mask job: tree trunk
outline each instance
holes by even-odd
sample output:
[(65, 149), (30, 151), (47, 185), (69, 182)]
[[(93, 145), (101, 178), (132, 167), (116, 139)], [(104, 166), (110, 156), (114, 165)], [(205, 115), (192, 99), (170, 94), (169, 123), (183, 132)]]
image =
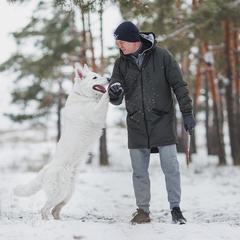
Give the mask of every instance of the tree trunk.
[[(206, 123), (207, 141), (208, 153), (211, 154), (217, 154), (219, 158), (219, 165), (226, 165), (225, 148), (223, 139), (223, 135), (222, 128), (220, 123), (219, 114), (218, 103), (216, 89), (214, 83), (214, 73), (213, 62), (208, 58), (205, 59), (206, 54), (208, 50), (208, 44), (206, 40), (202, 46), (202, 52), (200, 53), (204, 54), (204, 57), (200, 56), (197, 57), (206, 65), (205, 70), (205, 76), (207, 80), (206, 83), (207, 88), (208, 86), (209, 84), (209, 90), (207, 89), (206, 88), (207, 95), (210, 89), (211, 94), (213, 103), (213, 124), (211, 129), (210, 130), (209, 123), (209, 118), (206, 114)], [(208, 100), (208, 94), (205, 99)], [(208, 114), (209, 112), (207, 109), (206, 112)], [(208, 101), (206, 107), (206, 109), (208, 105)]]
[(206, 103), (205, 110), (205, 124), (206, 134), (207, 148), (207, 152), (209, 156), (211, 153), (210, 135), (209, 126), (209, 91), (208, 80), (206, 75), (204, 75), (205, 92), (205, 105)]
[(86, 55), (87, 43), (86, 31), (85, 18), (85, 14), (84, 7), (82, 3), (82, 1), (77, 2), (79, 3), (79, 7), (81, 14), (82, 30), (82, 44), (80, 56), (80, 60), (82, 67), (85, 64), (87, 64), (87, 59)]
[(228, 80), (228, 84), (226, 86), (226, 101), (228, 117), (228, 121), (229, 135), (230, 141), (231, 153), (233, 160), (233, 164), (236, 165), (240, 165), (240, 150), (239, 145), (240, 147), (238, 136), (238, 131), (236, 131), (236, 127), (238, 126), (237, 121), (240, 121), (234, 117), (237, 115), (233, 113), (237, 113), (236, 112), (234, 108), (234, 102), (232, 86), (232, 70), (231, 65), (230, 50), (231, 52), (230, 45), (230, 37), (229, 39), (230, 33), (230, 25), (229, 21), (225, 21), (224, 23), (225, 37), (225, 52), (224, 50), (225, 58), (225, 66), (226, 76)]
[[(239, 54), (240, 54), (238, 50), (239, 40), (238, 41), (239, 36), (239, 32), (238, 28), (237, 23), (234, 24), (233, 33), (233, 37), (232, 35), (233, 41), (233, 60), (234, 76), (234, 80), (235, 98), (236, 116), (236, 125), (237, 123), (236, 129), (240, 129), (240, 120), (239, 122), (240, 116), (240, 72), (239, 65), (240, 63), (239, 58)], [(237, 140), (238, 138), (239, 142), (238, 146), (240, 146), (240, 131), (238, 131), (238, 135)]]
[(93, 43), (93, 38), (91, 29), (91, 25), (90, 12), (88, 12), (88, 22), (89, 36), (89, 40), (91, 55), (92, 71), (94, 72), (98, 72), (98, 69), (96, 63), (95, 53)]
[[(106, 132), (106, 128), (103, 129), (103, 134), (101, 138), (100, 139), (100, 165), (109, 165), (107, 149), (107, 143)], [(103, 76), (105, 72), (104, 55), (103, 48), (104, 50), (103, 41), (103, 23), (102, 19), (103, 9), (103, 1), (100, 1), (100, 9), (99, 13), (100, 23), (100, 32), (101, 50), (101, 57), (100, 55), (101, 61), (101, 72), (100, 72), (102, 76)]]
[(213, 111), (214, 115), (213, 120), (213, 126), (216, 134), (216, 138), (215, 141), (217, 144), (217, 151), (219, 159), (219, 165), (226, 165), (225, 149), (224, 146), (222, 129), (221, 124), (220, 125), (221, 120), (219, 117), (219, 109), (217, 103), (218, 103), (217, 98), (216, 90), (214, 82), (214, 77), (213, 75), (214, 73), (211, 66), (207, 72), (208, 76), (208, 80), (210, 84), (211, 94), (212, 94), (213, 106)]

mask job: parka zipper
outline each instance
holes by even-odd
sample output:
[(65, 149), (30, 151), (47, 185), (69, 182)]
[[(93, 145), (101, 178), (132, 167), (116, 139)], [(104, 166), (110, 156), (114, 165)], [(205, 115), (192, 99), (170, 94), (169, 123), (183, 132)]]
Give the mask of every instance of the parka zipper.
[[(140, 69), (141, 79), (141, 83), (142, 99), (142, 107), (144, 116), (144, 120), (146, 129), (147, 137), (148, 149), (150, 149), (150, 138), (148, 126), (146, 116), (146, 111), (144, 102), (144, 98), (143, 83), (143, 77), (142, 79), (143, 74), (142, 74), (144, 70), (144, 63), (145, 63), (147, 59), (145, 58), (150, 56), (149, 55), (149, 54), (146, 56), (145, 55)], [(154, 44), (155, 43), (152, 43), (151, 47), (148, 48), (144, 50), (141, 54), (146, 54), (146, 52), (153, 48)]]
[(147, 137), (148, 149), (150, 149), (150, 139), (148, 126), (146, 116), (146, 111), (144, 101), (144, 97), (143, 84), (142, 73), (143, 69), (142, 67), (140, 71), (141, 77), (141, 83), (142, 99), (142, 106), (144, 117), (144, 121), (146, 129)]
[[(146, 116), (146, 111), (144, 101), (144, 97), (143, 84), (143, 80), (142, 76), (143, 76), (142, 72), (144, 71), (144, 66), (143, 68), (145, 61), (146, 63), (146, 58), (145, 55), (140, 69), (139, 68), (137, 64), (134, 60), (131, 60), (136, 66), (139, 72), (140, 72), (141, 78), (141, 86), (142, 102), (142, 109), (144, 117), (145, 129), (146, 127), (147, 141), (148, 149), (150, 149), (150, 138), (148, 126)], [(147, 50), (149, 50), (153, 47), (151, 47), (147, 49), (141, 54), (145, 54)], [(148, 58), (148, 55), (147, 56)]]

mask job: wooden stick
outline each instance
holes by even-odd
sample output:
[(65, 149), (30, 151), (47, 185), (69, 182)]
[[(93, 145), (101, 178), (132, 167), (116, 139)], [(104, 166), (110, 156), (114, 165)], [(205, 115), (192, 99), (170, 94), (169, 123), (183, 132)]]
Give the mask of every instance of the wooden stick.
[(188, 136), (186, 150), (186, 163), (188, 168), (189, 168), (190, 160), (190, 148), (191, 136), (188, 130)]

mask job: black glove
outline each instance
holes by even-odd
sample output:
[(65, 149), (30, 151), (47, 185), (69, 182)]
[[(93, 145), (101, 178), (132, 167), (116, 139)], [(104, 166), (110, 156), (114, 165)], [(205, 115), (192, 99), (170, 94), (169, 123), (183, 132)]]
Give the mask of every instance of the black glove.
[(194, 117), (192, 113), (184, 113), (182, 114), (183, 116), (185, 130), (189, 132), (190, 135), (192, 135), (192, 131), (196, 125), (196, 122)]
[(119, 97), (123, 92), (124, 91), (123, 88), (122, 88), (120, 83), (116, 83), (112, 84), (108, 90), (109, 95), (110, 99), (115, 99)]

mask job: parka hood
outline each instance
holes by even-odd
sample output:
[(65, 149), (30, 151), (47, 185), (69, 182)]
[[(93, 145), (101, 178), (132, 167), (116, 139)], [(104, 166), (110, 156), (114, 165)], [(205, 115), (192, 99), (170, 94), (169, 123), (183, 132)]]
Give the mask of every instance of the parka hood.
[[(141, 41), (145, 46), (146, 49), (143, 51), (145, 52), (153, 48), (156, 44), (157, 43), (155, 35), (153, 32), (140, 32), (140, 37)], [(124, 55), (121, 49), (119, 49), (120, 53), (121, 56), (125, 58), (125, 57), (129, 55)]]
[(145, 45), (149, 47), (153, 47), (156, 43), (157, 42), (156, 39), (155, 34), (152, 32), (140, 32), (140, 37), (142, 42), (146, 44)]

